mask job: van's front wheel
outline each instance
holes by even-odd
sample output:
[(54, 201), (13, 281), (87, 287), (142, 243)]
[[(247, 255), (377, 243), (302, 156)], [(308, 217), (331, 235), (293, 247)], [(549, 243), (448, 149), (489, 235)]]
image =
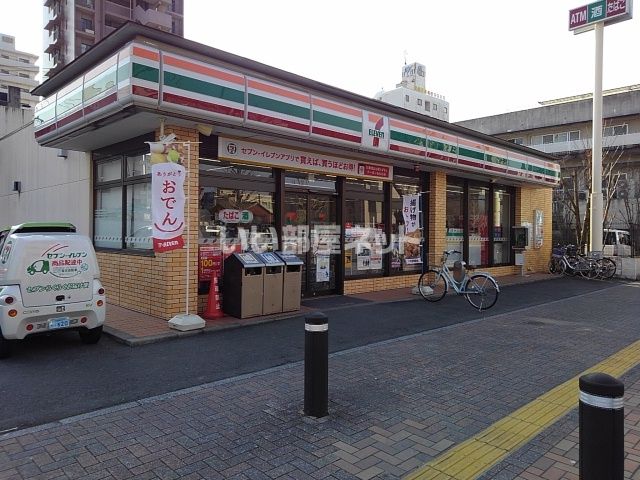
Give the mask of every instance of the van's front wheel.
[(11, 341), (4, 338), (2, 334), (2, 331), (0, 329), (0, 359), (2, 359), (7, 358), (11, 356)]
[(101, 326), (91, 329), (85, 329), (79, 330), (79, 334), (82, 342), (86, 344), (96, 344), (100, 339), (103, 330), (103, 326)]

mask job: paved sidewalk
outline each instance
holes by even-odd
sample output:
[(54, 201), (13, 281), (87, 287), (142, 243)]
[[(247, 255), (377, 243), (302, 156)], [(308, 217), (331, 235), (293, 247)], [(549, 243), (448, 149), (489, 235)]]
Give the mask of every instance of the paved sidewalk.
[[(314, 419), (302, 415), (304, 372), (300, 362), (122, 405), (35, 428), (0, 436), (0, 479), (174, 479), (343, 479), (400, 478), (435, 460), (557, 386), (613, 356), (640, 338), (638, 284), (613, 284), (610, 288), (550, 303), (340, 352), (330, 356), (329, 417)], [(488, 469), (480, 479), (575, 479), (577, 417), (574, 410)], [(640, 418), (640, 353), (622, 377), (626, 386), (626, 478), (640, 478), (638, 422)], [(476, 478), (444, 474), (425, 478)]]
[[(188, 332), (180, 332), (171, 328), (167, 321), (160, 318), (126, 309), (118, 306), (108, 304), (106, 316), (105, 333), (117, 340), (132, 346), (152, 343), (197, 334), (204, 332), (221, 330), (275, 321), (282, 319), (295, 317), (314, 311), (327, 311), (337, 308), (348, 308), (354, 305), (377, 302), (382, 303), (411, 300), (418, 298), (411, 293), (411, 287), (352, 295), (320, 297), (303, 300), (300, 311), (242, 319), (228, 316), (215, 320), (206, 320), (205, 329)], [(519, 275), (497, 277), (500, 287), (524, 283), (556, 279), (562, 277), (543, 273), (533, 273), (525, 276)]]

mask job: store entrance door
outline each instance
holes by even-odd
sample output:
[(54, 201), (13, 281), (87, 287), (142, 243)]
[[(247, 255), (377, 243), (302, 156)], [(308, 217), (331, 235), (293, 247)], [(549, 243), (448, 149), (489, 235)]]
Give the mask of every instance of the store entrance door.
[(302, 278), (302, 293), (303, 297), (331, 294), (336, 292), (336, 266), (340, 260), (339, 229), (336, 219), (336, 200), (335, 196), (310, 192), (286, 192), (283, 233), (283, 246), (285, 250), (298, 254), (304, 262)]

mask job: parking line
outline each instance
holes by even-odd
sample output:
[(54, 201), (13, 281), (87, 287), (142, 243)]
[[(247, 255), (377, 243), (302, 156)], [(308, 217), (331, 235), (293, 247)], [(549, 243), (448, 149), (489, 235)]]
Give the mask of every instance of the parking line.
[(407, 476), (407, 480), (421, 479), (440, 480), (472, 480), (483, 474), (510, 454), (532, 439), (549, 426), (578, 406), (579, 392), (578, 380), (584, 373), (601, 372), (618, 377), (640, 363), (640, 340), (632, 344), (564, 383), (552, 389), (526, 405), (508, 415), (481, 432), (466, 440)]

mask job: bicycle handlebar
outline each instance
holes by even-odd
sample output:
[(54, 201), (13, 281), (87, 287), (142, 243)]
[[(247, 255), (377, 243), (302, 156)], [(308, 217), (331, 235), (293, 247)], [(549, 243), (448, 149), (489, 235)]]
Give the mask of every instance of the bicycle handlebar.
[(454, 254), (462, 254), (462, 252), (455, 250), (447, 250), (449, 251), (444, 251), (443, 254), (449, 256), (447, 255)]

